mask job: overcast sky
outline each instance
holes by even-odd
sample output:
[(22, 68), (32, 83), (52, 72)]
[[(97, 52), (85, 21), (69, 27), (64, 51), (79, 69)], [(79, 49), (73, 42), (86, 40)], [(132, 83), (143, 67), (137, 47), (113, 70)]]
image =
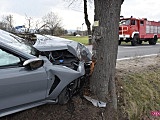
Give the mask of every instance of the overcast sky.
[[(52, 11), (53, 12), (57, 14), (62, 20), (62, 24), (64, 28), (69, 30), (70, 29), (74, 30), (78, 29), (82, 29), (82, 23), (84, 23), (83, 5), (82, 0), (79, 0), (80, 2), (69, 7), (69, 0), (0, 0), (0, 19), (4, 15), (12, 14), (14, 19), (14, 25), (23, 25), (27, 23), (26, 18), (32, 18), (32, 21), (36, 21), (38, 19), (40, 20), (43, 16)], [(121, 13), (124, 17), (128, 17), (133, 16), (139, 18), (148, 18), (149, 20), (153, 20), (160, 21), (160, 9), (159, 11), (160, 1), (158, 0), (124, 0), (124, 2), (121, 9)], [(93, 22), (94, 9), (90, 4), (89, 9), (89, 18), (92, 24)], [(87, 29), (86, 28), (83, 24), (83, 29)]]

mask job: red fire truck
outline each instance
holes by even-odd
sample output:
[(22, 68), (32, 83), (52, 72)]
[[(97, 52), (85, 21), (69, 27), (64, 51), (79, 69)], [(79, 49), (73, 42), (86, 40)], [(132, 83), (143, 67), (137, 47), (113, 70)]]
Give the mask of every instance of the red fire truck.
[(136, 19), (138, 18), (129, 17), (131, 18), (122, 18), (120, 19), (119, 34), (119, 46), (123, 40), (123, 42), (131, 42), (131, 45), (134, 46), (138, 44), (142, 44), (142, 41), (147, 42), (149, 42), (150, 45), (155, 45), (157, 42), (158, 38), (160, 38), (160, 22), (150, 21), (149, 22), (146, 18), (140, 19)]

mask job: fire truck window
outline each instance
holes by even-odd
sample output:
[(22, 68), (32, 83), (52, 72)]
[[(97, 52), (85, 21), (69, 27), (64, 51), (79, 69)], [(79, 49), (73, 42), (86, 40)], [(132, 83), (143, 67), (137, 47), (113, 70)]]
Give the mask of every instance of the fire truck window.
[(118, 23), (121, 25), (130, 25), (130, 20), (122, 20)]
[(140, 25), (144, 26), (142, 25), (144, 25), (144, 21), (140, 21)]
[(126, 20), (125, 25), (129, 25), (130, 24), (130, 20)]
[(132, 20), (131, 23), (131, 25), (135, 25), (135, 20)]

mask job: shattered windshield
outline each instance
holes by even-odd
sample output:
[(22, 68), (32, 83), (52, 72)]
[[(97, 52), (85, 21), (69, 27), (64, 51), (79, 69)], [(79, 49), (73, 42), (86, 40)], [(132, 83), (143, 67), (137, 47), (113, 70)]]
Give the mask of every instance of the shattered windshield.
[(11, 46), (15, 47), (15, 48), (20, 50), (21, 51), (26, 52), (24, 53), (28, 53), (35, 56), (36, 54), (36, 49), (32, 47), (33, 46), (29, 44), (26, 40), (16, 36), (12, 34), (3, 32), (4, 33), (0, 34), (1, 41), (6, 43), (10, 45)]
[(122, 25), (130, 25), (130, 20), (129, 19), (127, 20), (121, 20), (119, 24)]

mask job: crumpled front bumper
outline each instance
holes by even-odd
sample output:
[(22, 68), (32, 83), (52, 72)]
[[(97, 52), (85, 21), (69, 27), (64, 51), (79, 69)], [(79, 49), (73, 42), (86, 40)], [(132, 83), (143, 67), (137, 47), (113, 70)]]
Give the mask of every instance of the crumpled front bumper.
[[(56, 99), (60, 93), (65, 87), (66, 86), (73, 81), (84, 76), (86, 72), (85, 71), (85, 63), (80, 61), (78, 65), (78, 66), (77, 70), (74, 70), (68, 67), (61, 65), (53, 65), (46, 57), (42, 56), (40, 57), (45, 61), (44, 66), (45, 69), (48, 77), (48, 79), (47, 77), (48, 81), (47, 96), (48, 94), (47, 98), (52, 99)], [(55, 87), (55, 82), (58, 78), (58, 85), (57, 83)], [(53, 87), (54, 85), (54, 89)]]

